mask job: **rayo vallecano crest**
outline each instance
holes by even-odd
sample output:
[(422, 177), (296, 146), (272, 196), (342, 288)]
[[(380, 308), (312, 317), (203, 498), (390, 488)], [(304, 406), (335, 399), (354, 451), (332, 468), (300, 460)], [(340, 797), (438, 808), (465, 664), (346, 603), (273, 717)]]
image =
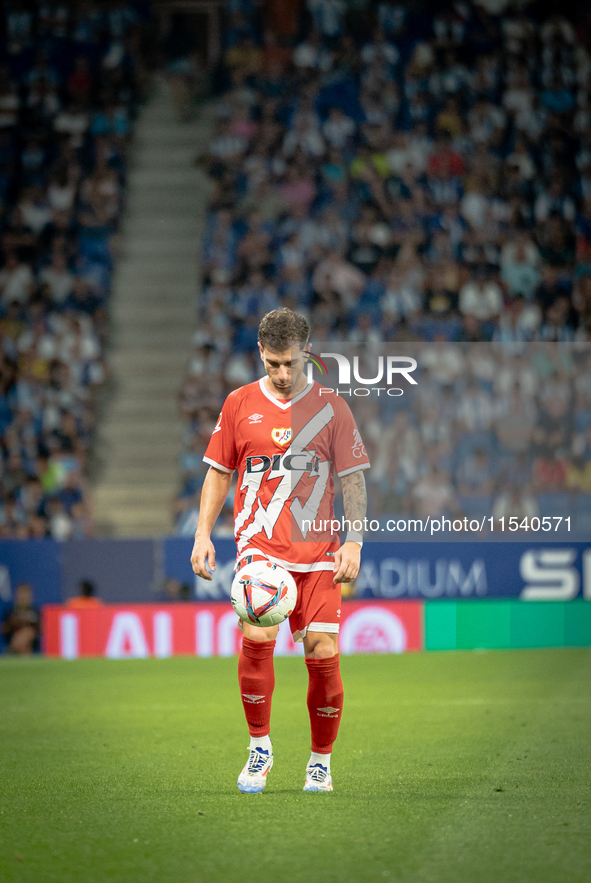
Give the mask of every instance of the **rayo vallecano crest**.
[(272, 433), (272, 440), (281, 445), (285, 445), (289, 443), (292, 436), (292, 432), (291, 428), (273, 428)]

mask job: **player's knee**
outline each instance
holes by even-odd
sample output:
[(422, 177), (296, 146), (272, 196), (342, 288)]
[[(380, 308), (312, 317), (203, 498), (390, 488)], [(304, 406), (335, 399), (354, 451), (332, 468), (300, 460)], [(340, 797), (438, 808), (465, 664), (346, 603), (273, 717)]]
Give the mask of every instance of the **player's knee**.
[(338, 651), (336, 643), (332, 638), (333, 637), (327, 635), (317, 641), (311, 649), (311, 651), (308, 655), (309, 657), (318, 659), (329, 658), (335, 655)]
[(275, 640), (278, 632), (278, 626), (274, 626), (266, 628), (255, 627), (241, 621), (240, 626), (244, 636), (253, 641), (257, 641), (262, 642)]
[(332, 644), (318, 644), (314, 649), (313, 658), (329, 658), (336, 655), (336, 651)]

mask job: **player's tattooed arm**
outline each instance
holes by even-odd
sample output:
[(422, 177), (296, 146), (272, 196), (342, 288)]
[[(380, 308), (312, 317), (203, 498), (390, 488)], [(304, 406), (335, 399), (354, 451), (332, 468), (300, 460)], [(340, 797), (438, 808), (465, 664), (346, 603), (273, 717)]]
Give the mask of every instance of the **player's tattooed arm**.
[(367, 507), (367, 496), (365, 479), (363, 471), (359, 470), (342, 477), (343, 502), (345, 517), (351, 524), (354, 521), (363, 521), (366, 515)]
[[(341, 477), (345, 517), (351, 524), (356, 521), (363, 523), (366, 515), (367, 503), (367, 497), (364, 474), (360, 471)], [(349, 582), (355, 579), (359, 571), (361, 548), (361, 533), (358, 532), (359, 543), (357, 537), (347, 539), (335, 553), (333, 583)], [(358, 533), (354, 530), (349, 533)]]

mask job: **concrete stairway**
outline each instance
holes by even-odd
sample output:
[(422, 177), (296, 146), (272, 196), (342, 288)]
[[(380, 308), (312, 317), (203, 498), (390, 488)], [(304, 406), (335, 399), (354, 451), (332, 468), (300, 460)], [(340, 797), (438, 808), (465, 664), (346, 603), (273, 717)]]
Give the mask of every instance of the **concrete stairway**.
[(154, 95), (142, 113), (136, 127), (128, 189), (128, 203), (122, 235), (122, 251), (116, 270), (112, 305), (113, 333), (110, 358), (115, 390), (99, 427), (98, 459), (102, 464), (94, 491), (95, 518), (98, 535), (123, 536), (155, 536), (169, 533), (172, 525), (170, 504), (178, 485), (183, 426), (178, 416), (177, 400), (196, 323), (195, 308), (199, 279), (198, 260), (208, 186), (206, 176), (193, 165), (196, 154), (206, 150), (211, 128), (206, 111), (196, 122), (180, 123), (176, 120), (167, 81), (160, 77), (156, 79)]

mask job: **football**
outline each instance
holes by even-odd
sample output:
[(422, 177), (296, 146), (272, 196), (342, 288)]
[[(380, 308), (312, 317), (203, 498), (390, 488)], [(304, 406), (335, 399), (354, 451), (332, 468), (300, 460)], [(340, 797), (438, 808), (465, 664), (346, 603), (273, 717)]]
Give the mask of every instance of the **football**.
[(258, 627), (268, 627), (280, 624), (293, 612), (297, 599), (297, 588), (293, 577), (283, 568), (269, 561), (257, 561), (246, 565), (235, 575), (231, 590), (231, 602), (236, 613), (242, 620)]

